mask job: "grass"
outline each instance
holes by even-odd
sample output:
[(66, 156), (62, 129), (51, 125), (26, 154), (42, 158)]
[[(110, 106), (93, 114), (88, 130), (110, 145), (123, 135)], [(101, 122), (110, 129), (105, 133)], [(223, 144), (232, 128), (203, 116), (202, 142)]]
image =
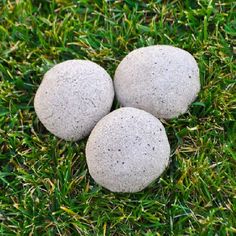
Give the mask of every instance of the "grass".
[[(125, 0), (114, 1), (24, 0), (0, 0), (0, 7), (0, 231), (1, 235), (142, 235), (150, 236), (157, 235), (236, 235), (236, 229), (236, 124), (235, 54), (236, 18), (234, 1), (224, 0), (219, 1), (209, 0), (137, 1)], [(127, 53), (136, 48), (155, 44), (168, 44), (180, 47), (192, 53), (198, 62), (201, 73), (201, 91), (198, 98), (191, 106), (188, 113), (178, 118), (164, 122), (171, 145), (172, 151), (171, 162), (166, 172), (156, 181), (143, 191), (135, 194), (114, 194), (97, 185), (90, 177), (86, 165), (84, 152), (86, 140), (79, 142), (66, 142), (55, 137), (47, 131), (37, 119), (33, 106), (33, 98), (45, 72), (54, 64), (71, 58), (89, 59), (101, 65), (113, 76), (116, 66)], [(115, 101), (114, 108), (119, 105)]]

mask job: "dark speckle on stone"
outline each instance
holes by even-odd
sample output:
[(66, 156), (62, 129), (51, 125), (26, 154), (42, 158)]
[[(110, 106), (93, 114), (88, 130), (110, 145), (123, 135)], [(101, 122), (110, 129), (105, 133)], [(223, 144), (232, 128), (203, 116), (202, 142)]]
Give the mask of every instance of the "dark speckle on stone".
[(191, 78), (190, 74), (189, 77), (190, 78)]
[(152, 149), (154, 152), (155, 148), (155, 147), (153, 147)]
[(121, 163), (124, 164), (124, 162)]
[(119, 153), (121, 150), (122, 149), (118, 149)]
[(161, 131), (162, 131), (161, 127), (160, 130)]
[(110, 151), (110, 149), (107, 150)]

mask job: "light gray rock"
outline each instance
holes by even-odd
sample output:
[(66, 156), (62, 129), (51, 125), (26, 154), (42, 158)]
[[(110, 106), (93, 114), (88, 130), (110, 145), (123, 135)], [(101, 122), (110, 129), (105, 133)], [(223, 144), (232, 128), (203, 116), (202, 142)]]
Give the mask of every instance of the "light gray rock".
[(159, 118), (164, 118), (168, 119), (176, 117), (186, 112), (189, 106), (195, 99), (200, 89), (199, 71), (197, 63), (191, 54), (184, 50), (172, 46), (162, 45), (157, 45), (155, 46), (150, 46), (137, 49), (129, 53), (121, 62), (116, 70), (114, 82), (115, 90), (117, 98), (122, 106), (134, 107), (142, 109), (150, 113)]
[(99, 120), (109, 112), (111, 108), (114, 96), (114, 90), (112, 80), (106, 71), (100, 66), (90, 61), (84, 60), (69, 60), (56, 65), (45, 74), (43, 80), (36, 93), (34, 104), (35, 110), (39, 119), (48, 130), (55, 135), (63, 139), (71, 141), (80, 140), (88, 135)]
[(170, 148), (164, 127), (158, 119), (152, 115), (140, 109), (126, 107), (114, 111), (101, 119), (90, 134), (86, 147), (86, 159), (90, 174), (97, 183), (110, 190), (116, 192), (135, 192), (140, 191), (162, 174), (169, 162)]

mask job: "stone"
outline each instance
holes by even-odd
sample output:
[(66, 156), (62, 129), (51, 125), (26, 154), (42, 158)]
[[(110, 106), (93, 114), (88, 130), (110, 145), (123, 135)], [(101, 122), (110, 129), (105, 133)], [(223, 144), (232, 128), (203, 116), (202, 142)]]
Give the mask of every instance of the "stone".
[(164, 45), (158, 45), (154, 46), (150, 46), (137, 49), (131, 52), (121, 61), (116, 70), (115, 74), (114, 83), (116, 95), (118, 100), (122, 106), (133, 107), (145, 110), (150, 113), (159, 118), (170, 119), (178, 116), (186, 112), (190, 104), (195, 100), (200, 89), (199, 69), (194, 57), (186, 51), (176, 47)]
[(151, 114), (139, 109), (126, 107), (112, 112), (100, 120), (91, 133), (88, 139), (86, 147), (86, 158), (89, 171), (92, 177), (97, 183), (113, 192), (137, 192), (142, 190), (162, 174), (169, 162), (170, 151), (170, 147), (165, 129), (159, 120)]
[(107, 72), (100, 66), (93, 62), (86, 60), (69, 60), (58, 64), (51, 68), (45, 75), (36, 93), (34, 101), (34, 105), (36, 113), (39, 119), (48, 131), (60, 138), (70, 141), (74, 141), (79, 140), (89, 135), (89, 134), (98, 121), (110, 111), (113, 102), (114, 94), (113, 82)]

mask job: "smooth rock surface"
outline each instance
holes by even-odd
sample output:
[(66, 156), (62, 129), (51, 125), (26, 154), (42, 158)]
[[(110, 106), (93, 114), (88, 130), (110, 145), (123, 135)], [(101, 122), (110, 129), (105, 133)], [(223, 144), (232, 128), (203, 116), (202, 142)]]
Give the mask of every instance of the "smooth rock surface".
[(38, 89), (35, 97), (34, 104), (35, 110), (39, 119), (48, 130), (55, 135), (63, 139), (71, 141), (80, 140), (88, 135), (99, 120), (109, 112), (111, 108), (114, 96), (114, 90), (112, 80), (106, 71), (100, 66), (90, 61), (84, 60), (69, 60), (56, 65), (45, 74), (43, 80)]
[(190, 104), (195, 100), (200, 88), (199, 70), (196, 62), (192, 55), (186, 51), (172, 46), (162, 45), (158, 45), (154, 46), (150, 46), (137, 49), (129, 53), (121, 62), (116, 69), (114, 83), (117, 98), (122, 106), (134, 107), (142, 109), (150, 113), (159, 118), (164, 118), (168, 119), (176, 117), (186, 112)]
[(158, 119), (152, 115), (140, 109), (125, 107), (127, 108), (121, 108), (112, 112), (100, 120), (91, 133), (86, 146), (86, 159), (90, 174), (97, 183), (110, 190), (116, 192), (135, 192), (140, 191), (149, 185), (153, 181), (160, 176), (167, 166), (169, 161), (170, 152), (170, 148), (164, 127)]

